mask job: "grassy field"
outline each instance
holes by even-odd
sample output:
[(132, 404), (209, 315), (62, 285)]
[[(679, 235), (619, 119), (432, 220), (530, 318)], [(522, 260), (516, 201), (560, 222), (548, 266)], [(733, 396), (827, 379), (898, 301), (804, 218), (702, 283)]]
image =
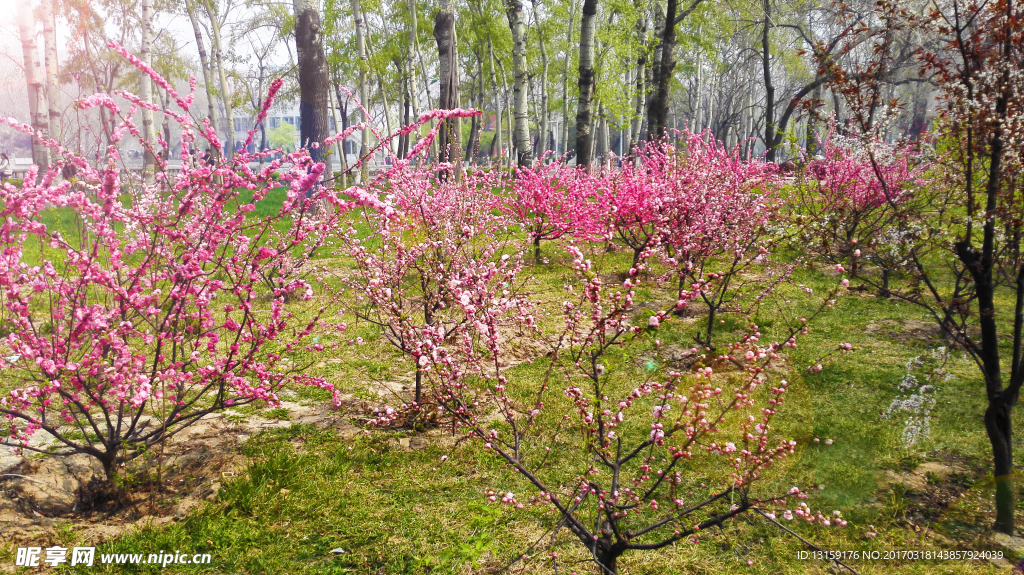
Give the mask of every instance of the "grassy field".
[[(528, 505), (520, 510), (487, 502), (487, 488), (536, 495), (527, 483), (476, 441), (457, 442), (440, 429), (418, 434), (408, 430), (341, 432), (341, 428), (296, 425), (249, 438), (240, 449), (249, 462), (245, 473), (224, 485), (215, 499), (179, 521), (156, 528), (144, 526), (101, 546), (97, 553), (156, 553), (173, 549), (213, 555), (211, 566), (151, 566), (90, 568), (89, 572), (188, 573), (499, 573), (555, 573), (547, 556), (553, 550), (561, 556), (558, 573), (596, 573), (577, 543), (563, 529), (553, 540), (550, 533), (557, 521), (548, 508)], [(808, 505), (827, 514), (838, 508), (850, 522), (846, 527), (815, 527), (786, 523), (800, 536), (825, 550), (994, 550), (988, 530), (993, 516), (988, 442), (982, 425), (983, 389), (977, 369), (961, 351), (952, 350), (946, 369), (952, 376), (937, 386), (929, 434), (909, 447), (904, 441), (904, 415), (886, 415), (912, 360), (947, 345), (920, 309), (861, 291), (850, 291), (817, 320), (797, 348), (787, 354), (783, 373), (794, 389), (780, 417), (783, 433), (799, 441), (798, 455), (776, 468), (761, 488), (773, 493), (792, 484), (818, 486)], [(623, 556), (619, 568), (624, 574), (834, 573), (828, 562), (799, 557), (807, 545), (753, 513), (699, 539), (654, 552), (636, 552)], [(375, 327), (352, 321), (345, 339), (363, 338), (363, 345), (343, 346), (333, 362), (312, 356), (295, 358), (354, 398), (376, 401), (373, 382), (410, 380), (410, 364), (385, 345)], [(927, 560), (906, 558), (847, 561), (858, 573), (994, 573), (998, 568), (980, 560)], [(537, 301), (553, 304), (567, 272), (565, 253), (546, 243), (550, 263), (532, 266)], [(828, 267), (797, 268), (793, 281), (825, 294), (839, 280)], [(668, 321), (658, 333), (664, 347), (693, 345), (696, 324)], [(514, 381), (529, 387), (544, 376), (544, 358), (511, 369)], [(806, 369), (840, 342), (851, 342), (856, 350), (826, 363), (818, 374)], [(909, 488), (895, 479), (928, 462), (938, 464), (921, 485)], [(606, 273), (628, 268), (629, 254), (622, 250), (611, 254), (595, 253)], [(311, 403), (327, 401), (326, 391), (300, 388), (294, 400)], [(738, 332), (744, 319), (727, 315), (719, 333)], [(341, 274), (350, 265), (345, 260), (326, 257), (321, 262)], [(661, 303), (657, 290), (639, 291), (637, 301)], [(769, 333), (779, 319), (766, 310), (759, 321)], [(403, 446), (402, 438), (426, 438), (416, 450)], [(78, 541), (70, 528), (58, 543), (70, 547)], [(777, 256), (784, 261), (804, 255), (793, 247)], [(272, 199), (255, 214), (273, 212)], [(628, 384), (632, 366), (624, 368), (623, 385)], [(286, 413), (265, 409), (264, 414), (286, 418)], [(359, 414), (341, 411), (338, 420)]]

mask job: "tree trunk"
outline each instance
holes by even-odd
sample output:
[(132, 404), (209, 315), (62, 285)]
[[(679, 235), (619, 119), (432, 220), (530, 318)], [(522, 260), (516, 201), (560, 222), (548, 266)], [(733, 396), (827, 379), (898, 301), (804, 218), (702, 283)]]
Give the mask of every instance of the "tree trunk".
[(625, 545), (620, 542), (613, 543), (609, 536), (604, 536), (595, 541), (587, 543), (588, 547), (593, 545), (594, 557), (600, 566), (599, 571), (602, 575), (618, 575), (617, 560), (625, 550)]
[(496, 140), (498, 159), (497, 163), (500, 167), (502, 163), (502, 155), (504, 147), (503, 136), (503, 117), (504, 111), (502, 103), (503, 99), (499, 93), (495, 70), (495, 60), (492, 41), (489, 33), (487, 37), (489, 66), (496, 110)]
[[(418, 118), (420, 110), (418, 98), (419, 96), (419, 89), (416, 77), (416, 68), (414, 62), (414, 56), (419, 54), (417, 38), (418, 30), (418, 23), (414, 0), (409, 0), (407, 4), (410, 20), (408, 49), (409, 55), (407, 65), (408, 69), (407, 73), (411, 107), (410, 114), (412, 118)], [(429, 85), (427, 85), (429, 97)], [(409, 121), (405, 122), (408, 126)]]
[[(329, 103), (331, 108), (331, 116), (334, 120), (335, 132), (340, 134), (344, 129), (339, 113), (340, 105), (336, 95), (329, 87), (328, 90)], [(339, 162), (339, 170), (341, 177), (341, 184), (342, 188), (347, 188), (346, 160), (344, 154), (343, 141), (339, 140), (335, 144)], [(328, 66), (328, 77), (330, 80), (330, 71)], [(333, 170), (333, 161), (330, 169)]]
[[(645, 83), (647, 87), (647, 92), (644, 102), (645, 108), (649, 109), (656, 95), (654, 91), (656, 86), (655, 77), (661, 65), (662, 43), (659, 36), (659, 41), (655, 47), (652, 58), (652, 65), (645, 70)], [(641, 123), (640, 139), (645, 140), (650, 140), (650, 126), (651, 118), (649, 113), (645, 113)], [(659, 8), (655, 7), (654, 12), (654, 30), (663, 30), (665, 18), (664, 14)]]
[(49, 137), (62, 142), (62, 115), (60, 107), (61, 101), (59, 87), (59, 68), (53, 6), (53, 0), (44, 0), (41, 4), (42, 10), (44, 47), (46, 78), (46, 98), (48, 106)]
[[(410, 79), (408, 74), (403, 74), (403, 98), (400, 123), (403, 127), (410, 125), (412, 120)], [(405, 159), (407, 155), (408, 146), (410, 135), (403, 133), (399, 134), (397, 155), (399, 159)]]
[(771, 70), (769, 33), (771, 25), (770, 0), (763, 0), (764, 22), (763, 22), (761, 42), (762, 46), (762, 67), (766, 96), (765, 113), (765, 136), (764, 140), (767, 150), (765, 158), (767, 162), (775, 162), (776, 154), (776, 129), (774, 116), (775, 98), (775, 89), (772, 78)]
[[(565, 50), (563, 69), (562, 88), (562, 115), (561, 154), (565, 154), (568, 150), (569, 142), (569, 105), (568, 82), (570, 63), (571, 50)], [(571, 2), (570, 7), (569, 21), (566, 29), (567, 31), (566, 46), (571, 46), (575, 27), (575, 10), (576, 2)]]
[[(435, 18), (433, 34), (437, 44), (439, 59), (439, 109), (448, 110), (458, 108), (459, 96), (459, 82), (454, 8), (451, 0), (444, 0)], [(445, 120), (440, 132), (439, 145), (439, 162), (447, 162), (459, 157), (460, 145), (459, 141), (461, 128), (457, 118)]]
[[(350, 125), (347, 107), (347, 99), (342, 106), (342, 98), (340, 81), (339, 83), (336, 78), (334, 81), (335, 94), (335, 98), (341, 118), (340, 131), (344, 132)], [(342, 179), (342, 187), (348, 188), (348, 173), (349, 169), (347, 157), (349, 151), (348, 138), (340, 142), (342, 148), (341, 155)]]
[[(42, 64), (39, 59), (35, 24), (30, 3), (25, 2), (18, 2), (18, 24), (23, 53), (30, 113), (30, 121), (33, 128), (36, 132), (41, 132), (45, 135), (49, 133), (46, 116), (46, 104), (44, 96)], [(43, 170), (47, 169), (49, 165), (49, 150), (39, 142), (37, 138), (32, 136), (32, 145), (33, 163)]]
[(595, 147), (595, 157), (604, 168), (608, 159), (608, 131), (607, 120), (603, 102), (598, 102), (597, 113), (597, 144)]
[[(538, 45), (540, 52), (541, 59), (540, 94), (540, 108), (538, 133), (540, 133), (539, 143), (540, 153), (542, 153), (549, 150), (549, 102), (548, 79), (549, 65), (540, 17), (537, 8), (537, 0), (532, 0), (534, 19), (537, 25)], [(539, 152), (534, 150), (534, 157)]]
[(668, 106), (671, 83), (675, 66), (674, 51), (677, 41), (676, 26), (697, 8), (703, 0), (693, 0), (685, 10), (680, 14), (678, 0), (668, 0), (663, 24), (660, 47), (657, 51), (652, 81), (652, 96), (648, 100), (647, 120), (648, 124), (647, 134), (649, 139), (659, 139), (667, 135), (668, 121)]
[(212, 54), (217, 70), (227, 126), (223, 144), (225, 157), (232, 157), (234, 149), (234, 130), (233, 113), (227, 81), (224, 69), (221, 33), (219, 20), (212, 0), (203, 0), (211, 23), (211, 30), (213, 35), (212, 48)]
[[(805, 133), (805, 139), (806, 153), (810, 158), (817, 154), (817, 145), (815, 129), (815, 117), (813, 112), (807, 114)], [(821, 87), (819, 86), (813, 89), (811, 98), (814, 102), (821, 98)]]
[[(142, 107), (142, 137), (144, 145), (143, 154), (143, 173), (144, 181), (148, 184), (152, 184), (154, 180), (154, 170), (155, 158), (151, 149), (154, 144), (154, 120), (153, 111)], [(151, 55), (153, 8), (152, 0), (141, 0), (141, 44), (139, 59), (146, 65), (151, 65)], [(140, 77), (140, 97), (143, 102), (152, 103), (153, 98), (152, 89), (152, 80), (148, 75), (143, 73)]]
[[(632, 154), (633, 150), (640, 138), (645, 106), (645, 73), (647, 66), (647, 51), (643, 48), (647, 43), (647, 18), (642, 13), (636, 24), (638, 44), (640, 48), (636, 61), (634, 93), (634, 117), (630, 123), (629, 144), (626, 154)], [(637, 10), (640, 11), (640, 5), (636, 1)]]
[(594, 35), (597, 21), (596, 17), (598, 0), (585, 0), (582, 12), (579, 57), (579, 74), (578, 85), (579, 91), (576, 122), (576, 152), (577, 166), (589, 169), (593, 146), (592, 121), (591, 105), (595, 88), (594, 59)]
[[(365, 39), (364, 22), (360, 8), (359, 0), (351, 0), (357, 43), (357, 54), (359, 59), (358, 92), (359, 104), (364, 107), (368, 106), (366, 95), (366, 79), (367, 57)], [(360, 183), (368, 182), (369, 172), (369, 158), (365, 158), (369, 152), (369, 129), (365, 127), (361, 131), (361, 142), (359, 156), (360, 162)], [(365, 126), (370, 120), (364, 113), (363, 122)]]
[[(387, 97), (384, 84), (381, 76), (378, 76), (378, 84), (380, 92), (381, 104), (384, 110), (384, 116), (386, 132), (388, 134), (394, 133), (390, 109), (391, 111), (390, 103)], [(385, 149), (391, 151), (391, 140), (385, 143)]]
[(532, 144), (529, 131), (529, 116), (527, 108), (527, 75), (526, 64), (525, 27), (522, 17), (522, 4), (520, 0), (506, 0), (506, 12), (511, 32), (513, 43), (512, 49), (514, 78), (513, 91), (513, 109), (515, 121), (513, 136), (517, 153), (516, 164), (521, 167), (530, 167), (532, 163)]
[(294, 0), (296, 40), (300, 98), (300, 142), (305, 146), (309, 146), (310, 157), (316, 162), (324, 162), (326, 147), (319, 145), (314, 148), (312, 144), (321, 144), (328, 137), (329, 131), (328, 109), (330, 84), (327, 72), (327, 65), (323, 47), (323, 29), (317, 4), (312, 0)]
[(208, 56), (193, 2), (195, 0), (185, 0), (185, 4), (186, 10), (192, 25), (200, 60), (208, 105), (208, 116), (215, 133), (218, 128), (216, 109), (213, 88), (212, 74), (210, 68), (210, 60)]
[(670, 84), (675, 65), (673, 54), (676, 43), (676, 28), (675, 21), (678, 8), (678, 0), (668, 0), (664, 26), (662, 32), (661, 45), (658, 51), (660, 55), (653, 74), (653, 92), (648, 101), (648, 137), (652, 140), (657, 140), (667, 135), (667, 110)]

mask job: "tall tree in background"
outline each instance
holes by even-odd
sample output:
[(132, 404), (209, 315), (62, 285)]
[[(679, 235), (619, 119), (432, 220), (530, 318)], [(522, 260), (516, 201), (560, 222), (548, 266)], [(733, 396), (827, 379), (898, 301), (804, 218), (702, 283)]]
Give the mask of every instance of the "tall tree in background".
[[(18, 2), (18, 23), (23, 55), (31, 122), (33, 127), (36, 132), (48, 133), (46, 114), (46, 105), (43, 86), (43, 68), (38, 56), (38, 47), (36, 39), (36, 28), (31, 6), (28, 2)], [(32, 145), (33, 163), (42, 168), (48, 167), (49, 163), (48, 149), (40, 144), (33, 138)]]
[[(152, 0), (142, 0), (141, 11), (141, 47), (139, 55), (140, 60), (148, 65), (152, 65), (152, 33), (153, 7)], [(146, 108), (141, 109), (142, 117), (142, 137), (146, 146), (154, 146), (154, 120), (153, 111)], [(152, 183), (154, 176), (153, 170), (155, 159), (151, 150), (143, 149), (144, 164), (143, 169), (144, 177), (147, 183)], [(140, 98), (145, 102), (152, 102), (152, 79), (146, 74), (140, 74)]]
[(770, 32), (772, 23), (770, 0), (763, 0), (763, 20), (761, 34), (762, 60), (762, 71), (763, 75), (766, 101), (765, 106), (765, 143), (767, 147), (766, 161), (775, 162), (775, 144), (776, 130), (774, 114), (775, 102), (775, 88), (771, 72)]
[[(539, 113), (537, 117), (538, 124), (536, 146), (542, 153), (554, 147), (549, 136), (549, 96), (548, 85), (549, 63), (548, 55), (542, 23), (543, 21), (538, 11), (538, 0), (531, 0), (533, 11), (533, 18), (537, 33), (537, 43), (540, 53), (541, 64), (540, 81)], [(534, 155), (538, 154), (534, 150)]]
[[(219, 16), (214, 0), (202, 0), (209, 18), (211, 26), (211, 33), (212, 61), (218, 75), (226, 123), (225, 133), (223, 137), (224, 154), (228, 157), (232, 156), (234, 149), (234, 119), (230, 92), (224, 68), (223, 44)], [(298, 31), (298, 16), (296, 26)], [(316, 20), (319, 22), (319, 15)]]
[(586, 168), (590, 166), (593, 148), (592, 117), (591, 107), (595, 88), (594, 54), (595, 31), (597, 23), (597, 14), (598, 0), (585, 0), (582, 8), (580, 43), (579, 51), (578, 100), (576, 120), (576, 162), (579, 167)]
[(647, 112), (648, 139), (659, 139), (667, 134), (669, 93), (675, 67), (674, 50), (677, 43), (676, 27), (691, 14), (704, 0), (694, 0), (679, 14), (679, 0), (668, 0), (660, 44), (656, 51), (653, 73), (651, 93), (648, 99)]
[(185, 0), (185, 8), (193, 29), (200, 61), (208, 107), (208, 114), (212, 127), (216, 131), (218, 126), (215, 101), (214, 96), (214, 88), (211, 68), (210, 59), (205, 47), (205, 43), (196, 11), (194, 0)]
[(297, 51), (300, 95), (300, 141), (303, 146), (310, 146), (310, 157), (316, 162), (324, 162), (326, 148), (320, 145), (314, 148), (312, 144), (322, 144), (329, 135), (329, 93), (330, 85), (323, 43), (323, 29), (317, 3), (313, 0), (294, 0), (296, 47)]
[[(455, 14), (452, 0), (443, 0), (435, 17), (433, 33), (438, 48), (439, 62), (438, 70), (439, 82), (439, 109), (454, 109), (459, 107), (459, 80), (455, 26)], [(461, 157), (460, 136), (461, 124), (458, 118), (445, 119), (440, 133), (438, 158), (442, 163)]]
[[(365, 24), (359, 0), (351, 0), (357, 43), (358, 71), (358, 78), (357, 95), (360, 106), (369, 107), (369, 102), (367, 98), (366, 81), (367, 56), (365, 34)], [(361, 131), (361, 142), (359, 154), (359, 158), (363, 160), (360, 166), (360, 175), (362, 183), (368, 180), (369, 164), (366, 157), (369, 152), (369, 130), (365, 126)], [(365, 117), (363, 119), (364, 126), (369, 123), (370, 119)]]
[[(506, 11), (513, 42), (513, 68), (514, 72), (513, 103), (513, 112), (515, 120), (513, 134), (517, 157), (517, 165), (521, 167), (531, 167), (533, 159), (533, 147), (530, 139), (529, 120), (527, 104), (527, 86), (528, 78), (526, 58), (526, 33), (523, 21), (523, 12), (521, 0), (506, 0)], [(542, 78), (542, 82), (547, 79)]]
[(55, 19), (53, 0), (43, 0), (41, 4), (41, 15), (43, 22), (43, 31), (46, 78), (46, 94), (48, 113), (49, 131), (50, 138), (63, 139), (62, 128), (62, 112), (60, 106), (59, 75)]

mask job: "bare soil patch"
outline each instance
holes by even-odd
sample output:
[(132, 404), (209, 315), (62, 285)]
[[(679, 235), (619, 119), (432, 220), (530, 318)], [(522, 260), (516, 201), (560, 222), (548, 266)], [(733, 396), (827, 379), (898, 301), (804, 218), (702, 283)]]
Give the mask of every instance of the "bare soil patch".
[(214, 500), (221, 485), (246, 471), (247, 458), (239, 453), (239, 445), (260, 431), (288, 427), (296, 423), (336, 429), (343, 436), (352, 436), (359, 430), (346, 421), (338, 410), (329, 405), (308, 406), (285, 400), (279, 406), (288, 410), (288, 417), (279, 419), (256, 415), (243, 415), (231, 410), (208, 416), (176, 435), (149, 457), (140, 457), (122, 472), (131, 487), (122, 501), (116, 501), (109, 495), (102, 467), (89, 456), (82, 454), (66, 457), (19, 456), (5, 447), (0, 468), (0, 534), (6, 541), (20, 545), (53, 545), (69, 527), (80, 545), (95, 545), (116, 537), (135, 527), (157, 526), (180, 520), (205, 502)]

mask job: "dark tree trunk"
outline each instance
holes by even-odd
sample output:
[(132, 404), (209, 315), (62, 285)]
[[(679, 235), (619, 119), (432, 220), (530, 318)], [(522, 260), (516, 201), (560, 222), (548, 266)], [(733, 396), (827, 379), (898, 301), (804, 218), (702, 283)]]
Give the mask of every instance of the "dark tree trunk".
[(764, 82), (766, 93), (765, 116), (765, 136), (764, 140), (767, 150), (765, 158), (767, 162), (775, 162), (776, 154), (776, 130), (774, 114), (775, 102), (775, 89), (772, 78), (771, 69), (771, 61), (769, 33), (771, 25), (770, 0), (763, 0), (763, 10), (764, 18), (761, 41), (762, 46), (762, 66)]
[(617, 560), (624, 552), (626, 548), (624, 542), (614, 542), (607, 536), (598, 539), (593, 545), (594, 557), (599, 564), (599, 572), (603, 575), (618, 575)]
[[(411, 124), (412, 120), (411, 115), (411, 107), (410, 78), (407, 76), (404, 77), (403, 104), (403, 126), (407, 126)], [(408, 153), (410, 136), (409, 134), (402, 134), (399, 136), (398, 157), (401, 159), (405, 159)]]
[(675, 66), (674, 51), (676, 44), (676, 26), (689, 16), (704, 0), (694, 0), (680, 13), (678, 0), (668, 0), (658, 49), (656, 50), (652, 76), (652, 92), (648, 100), (646, 123), (647, 127), (646, 132), (648, 140), (656, 140), (667, 135), (668, 121), (668, 107), (671, 83)]
[[(300, 140), (304, 146), (310, 146), (310, 156), (316, 162), (324, 162), (326, 149), (322, 144), (329, 134), (329, 91), (330, 85), (323, 45), (323, 29), (317, 5), (309, 0), (295, 0), (296, 36), (296, 43), (299, 73), (300, 103)], [(314, 149), (312, 143), (320, 144)]]
[[(459, 97), (459, 80), (457, 60), (457, 49), (455, 31), (455, 14), (450, 0), (443, 3), (435, 18), (433, 34), (437, 44), (439, 57), (439, 109), (454, 109), (458, 107)], [(460, 145), (460, 123), (456, 117), (445, 121), (439, 136), (439, 162), (447, 162), (459, 157)]]
[(673, 55), (676, 42), (676, 17), (679, 4), (678, 0), (668, 0), (658, 53), (653, 72), (653, 90), (648, 100), (647, 120), (648, 140), (657, 140), (667, 135), (667, 115), (670, 84), (675, 65)]

